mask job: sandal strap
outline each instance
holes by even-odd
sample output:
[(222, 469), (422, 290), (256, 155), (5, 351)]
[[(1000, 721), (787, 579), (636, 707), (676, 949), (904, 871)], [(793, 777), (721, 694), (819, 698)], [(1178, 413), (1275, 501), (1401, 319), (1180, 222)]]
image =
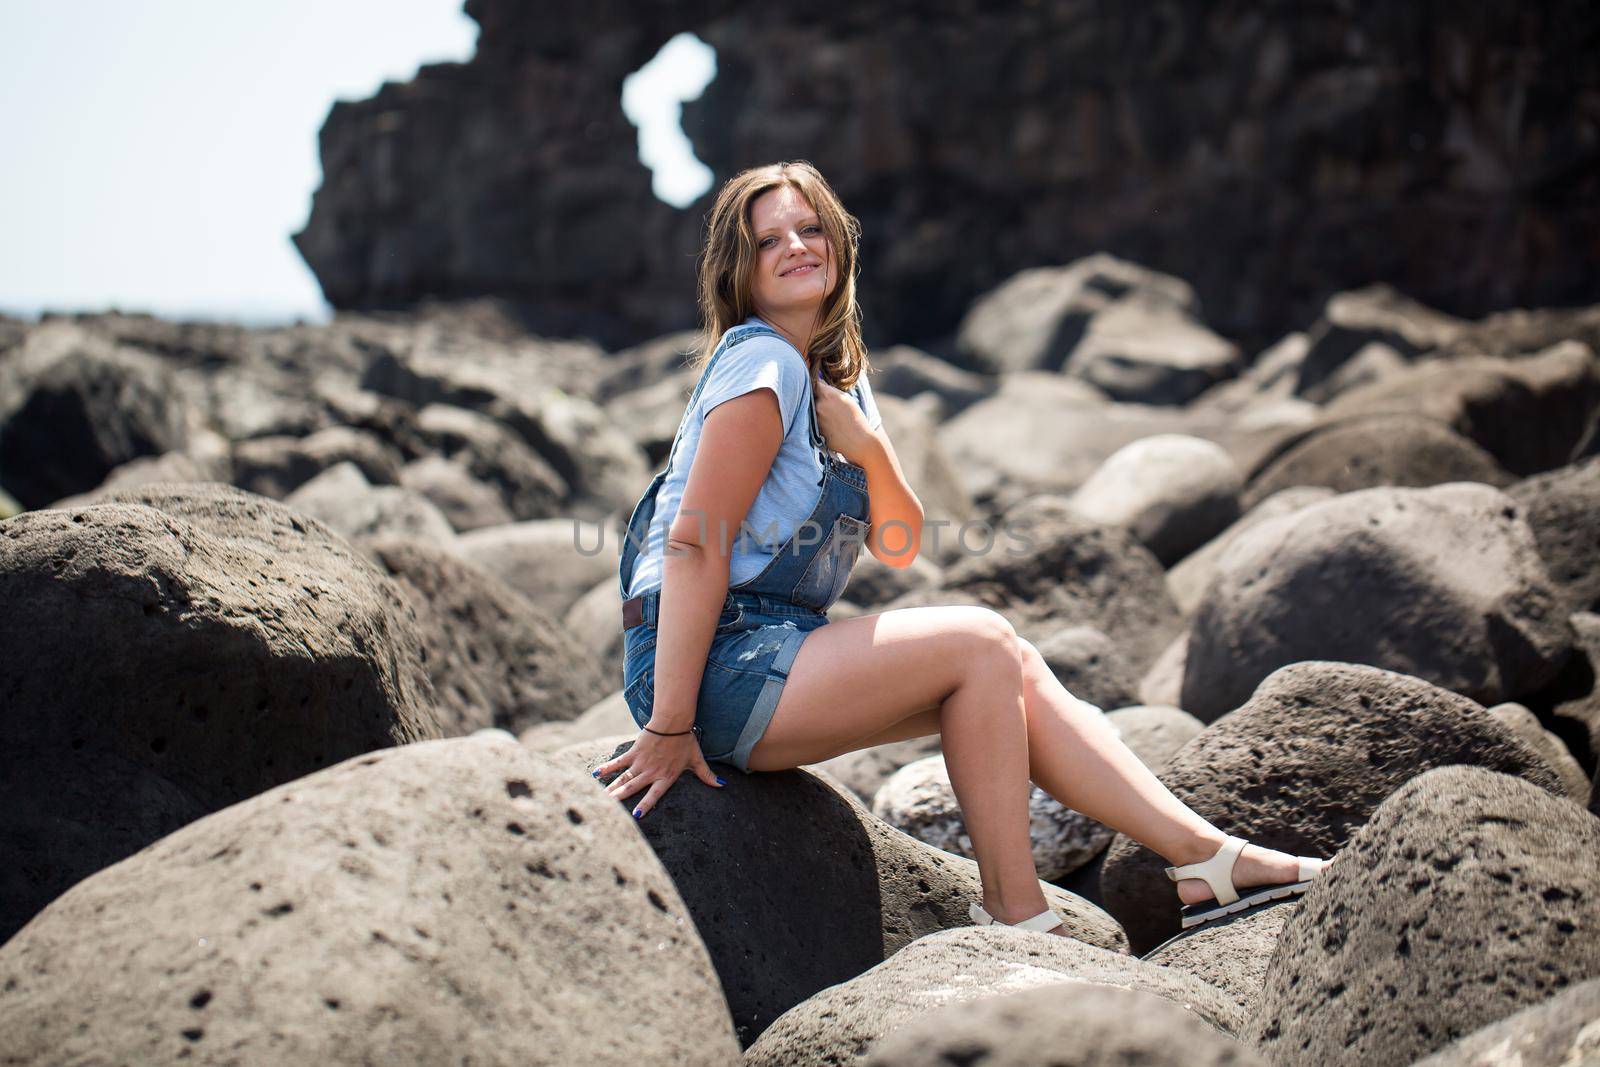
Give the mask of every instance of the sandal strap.
[(1059, 917), (1050, 909), (1014, 924), (1007, 924), (994, 919), (986, 910), (976, 903), (971, 903), (969, 907), (969, 915), (977, 925), (1007, 925), (1014, 928), (1040, 932), (1047, 932), (1062, 923)]
[(1175, 882), (1185, 878), (1200, 878), (1208, 883), (1218, 904), (1227, 905), (1236, 902), (1240, 896), (1231, 879), (1231, 872), (1237, 858), (1248, 842), (1241, 838), (1227, 834), (1225, 840), (1214, 855), (1205, 860), (1181, 866), (1169, 866), (1164, 869), (1168, 878)]

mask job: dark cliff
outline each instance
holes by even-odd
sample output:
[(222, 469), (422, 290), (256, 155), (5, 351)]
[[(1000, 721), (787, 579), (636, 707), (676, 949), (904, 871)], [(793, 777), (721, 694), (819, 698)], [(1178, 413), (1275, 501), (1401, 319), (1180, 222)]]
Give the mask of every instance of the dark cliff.
[(1600, 286), (1600, 9), (1580, 0), (1545, 3), (1033, 3), (877, 2), (780, 8), (733, 4), (470, 1), (466, 9), (482, 28), (472, 62), (432, 66), (360, 103), (334, 105), (320, 136), (325, 180), (297, 243), (335, 307), (402, 307), (422, 298), (497, 294), (522, 306), (532, 328), (618, 346), (694, 324), (693, 256), (710, 194), (683, 211), (655, 200), (620, 100), (621, 82), (675, 33), (689, 29), (717, 49), (719, 73), (701, 100), (684, 106), (686, 131), (719, 182), (746, 165), (803, 157), (817, 163), (863, 223), (863, 288), (870, 340), (932, 341), (950, 332), (974, 296), (1018, 270), (1106, 250), (1192, 281), (1213, 326), (1254, 346), (1311, 317), (1327, 294), (1377, 279), (1460, 316), (1511, 306), (1594, 302)]

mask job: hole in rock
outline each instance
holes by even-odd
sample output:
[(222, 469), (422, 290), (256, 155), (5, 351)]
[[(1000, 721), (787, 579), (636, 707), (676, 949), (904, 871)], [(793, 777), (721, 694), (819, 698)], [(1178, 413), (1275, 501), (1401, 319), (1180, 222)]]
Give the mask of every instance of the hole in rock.
[(684, 31), (671, 38), (649, 62), (623, 79), (621, 109), (638, 131), (639, 159), (652, 172), (652, 191), (661, 200), (677, 208), (686, 208), (711, 188), (713, 172), (695, 156), (693, 148), (681, 125), (683, 102), (697, 99), (715, 78), (717, 71), (715, 49), (693, 34)]

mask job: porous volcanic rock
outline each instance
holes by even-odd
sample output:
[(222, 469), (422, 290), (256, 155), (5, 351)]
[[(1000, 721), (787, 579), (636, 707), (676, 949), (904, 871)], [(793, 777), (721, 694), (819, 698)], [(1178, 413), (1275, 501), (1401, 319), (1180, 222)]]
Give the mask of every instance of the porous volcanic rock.
[(1038, 987), (1056, 987), (1064, 998), (1087, 985), (1115, 986), (1163, 997), (1187, 1010), (1196, 1023), (1231, 1035), (1243, 1025), (1246, 1017), (1226, 994), (1199, 979), (1067, 937), (995, 925), (983, 927), (967, 926), (924, 935), (872, 970), (823, 990), (781, 1015), (746, 1052), (746, 1067), (819, 1067), (856, 1061), (885, 1035), (919, 1018), (934, 1021), (943, 1008)]
[(1290, 899), (1252, 908), (1240, 914), (1209, 922), (1178, 935), (1142, 956), (1143, 960), (1193, 975), (1228, 993), (1246, 1015), (1252, 1014), (1264, 983), (1267, 968), (1283, 926), (1294, 914), (1298, 901)]
[(1282, 490), (1261, 501), (1220, 533), (1168, 569), (1166, 577), (1168, 588), (1181, 611), (1188, 615), (1195, 611), (1207, 586), (1216, 572), (1217, 562), (1225, 550), (1244, 532), (1265, 521), (1291, 514), (1311, 504), (1320, 502), (1337, 494), (1327, 487), (1302, 486)]
[(299, 513), (312, 517), (351, 539), (387, 534), (427, 538), (442, 544), (455, 540), (455, 531), (443, 513), (421, 494), (397, 485), (370, 485), (354, 462), (342, 461), (305, 482), (285, 498), (285, 504)]
[(74, 887), (0, 949), (0, 1022), (10, 1063), (218, 1061), (364, 1064), (401, 1056), (408, 1062), (527, 1063), (530, 1056), (547, 1062), (736, 1064), (739, 1053), (716, 974), (674, 883), (624, 815), (581, 773), (495, 737), (428, 741), (350, 759), (207, 816)]
[(1490, 705), (1536, 690), (1554, 677), (1568, 655), (1574, 636), (1536, 549), (1533, 535), (1514, 500), (1487, 486), (1463, 483), (1423, 489), (1380, 488), (1344, 494), (1249, 529), (1225, 551), (1192, 621), (1180, 706), (1207, 722), (1242, 703), (1262, 678), (1281, 665), (1314, 658), (1367, 663), (1423, 678)]
[(1532, 477), (1508, 487), (1506, 491), (1523, 508), (1552, 581), (1573, 611), (1600, 611), (1600, 454)]
[[(1281, 667), (1265, 679), (1244, 706), (1216, 721), (1170, 759), (1160, 771), (1161, 780), (1177, 797), (1223, 831), (1293, 855), (1332, 856), (1386, 796), (1429, 767), (1466, 763), (1524, 777), (1557, 796), (1564, 794), (1556, 771), (1476, 702), (1421, 680), (1370, 666), (1312, 661)], [(1104, 901), (1127, 931), (1133, 951), (1143, 953), (1178, 930), (1177, 888), (1163, 873), (1167, 860), (1120, 834), (1109, 848), (1102, 879)]]
[[(413, 608), (402, 592), (336, 534), (275, 502), (229, 486), (158, 484), (117, 491), (106, 505), (29, 512), (0, 524), (0, 636), (0, 693), (0, 780), (8, 784), (3, 820), (6, 854), (0, 936), (8, 935), (70, 884), (194, 818), (356, 754), (440, 735)], [(130, 809), (109, 817), (105, 808), (115, 802)]]
[(1086, 626), (1072, 626), (1055, 632), (1036, 643), (1036, 648), (1057, 679), (1073, 696), (1103, 710), (1131, 705), (1136, 702), (1138, 675), (1127, 662), (1115, 642), (1095, 628)]
[(1243, 478), (1228, 452), (1213, 442), (1178, 434), (1160, 434), (1131, 443), (1112, 455), (1072, 496), (1072, 508), (1092, 521), (1127, 527), (1167, 567), (1177, 562), (1238, 519)]
[[(744, 775), (719, 765), (728, 785), (712, 788), (686, 775), (636, 824), (673, 877), (696, 922), (724, 985), (740, 1040), (748, 1046), (780, 1015), (826, 988), (862, 975), (935, 931), (971, 925), (967, 906), (983, 897), (976, 863), (928, 846), (878, 820), (847, 788), (813, 769)], [(1099, 907), (1043, 882), (1039, 887), (1073, 937), (1115, 959), (1125, 959), (1126, 941), (1120, 928)], [(626, 750), (630, 742), (619, 745), (591, 742), (582, 765), (590, 770)], [(625, 813), (643, 794), (638, 791), (618, 804)], [(564, 751), (576, 757), (583, 751), (574, 745)]]
[(561, 624), (488, 573), (433, 543), (422, 539), (386, 536), (362, 540), (358, 545), (413, 596), (442, 728), (446, 736), (465, 734), (490, 725), (517, 733), (537, 723), (571, 720), (605, 696), (609, 686), (592, 654)]
[(1324, 486), (1341, 493), (1381, 486), (1425, 487), (1450, 482), (1478, 482), (1499, 487), (1513, 480), (1487, 452), (1443, 423), (1417, 414), (1387, 414), (1355, 417), (1312, 427), (1251, 475), (1241, 498), (1241, 506), (1248, 510), (1275, 493), (1296, 486)]
[(1413, 1067), (1502, 1067), (1507, 1063), (1523, 1067), (1593, 1067), (1600, 1059), (1600, 978), (1571, 986), (1541, 1002), (1525, 1008), (1471, 1034), (1416, 1063)]
[(1339, 1064), (1408, 1063), (1579, 982), (1600, 976), (1600, 821), (1581, 807), (1517, 778), (1470, 766), (1438, 767), (1414, 779), (1386, 800), (1302, 897), (1298, 912), (1282, 931), (1256, 1011), (1245, 1035), (1269, 1059)]
[(899, 1026), (874, 1044), (862, 1062), (863, 1067), (945, 1067), (964, 1062), (993, 1067), (1033, 1067), (1045, 1056), (1053, 1067), (1258, 1067), (1266, 1065), (1250, 1048), (1197, 1020), (1192, 1013), (1155, 994), (1106, 985), (1063, 983), (956, 1004)]

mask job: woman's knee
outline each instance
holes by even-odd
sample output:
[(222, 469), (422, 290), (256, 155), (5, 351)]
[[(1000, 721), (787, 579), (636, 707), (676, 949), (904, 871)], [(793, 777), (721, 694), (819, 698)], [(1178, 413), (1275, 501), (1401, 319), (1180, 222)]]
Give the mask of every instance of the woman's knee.
[(998, 664), (1011, 667), (1020, 672), (1025, 664), (1023, 641), (1011, 623), (1000, 613), (991, 609), (974, 607), (968, 624), (968, 633), (975, 646), (977, 657), (986, 664)]

